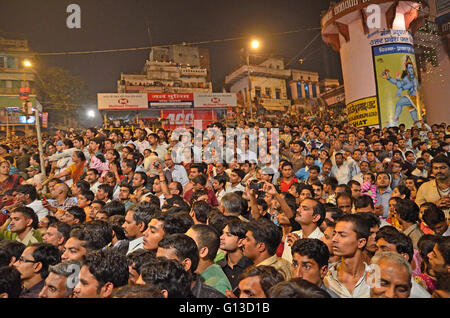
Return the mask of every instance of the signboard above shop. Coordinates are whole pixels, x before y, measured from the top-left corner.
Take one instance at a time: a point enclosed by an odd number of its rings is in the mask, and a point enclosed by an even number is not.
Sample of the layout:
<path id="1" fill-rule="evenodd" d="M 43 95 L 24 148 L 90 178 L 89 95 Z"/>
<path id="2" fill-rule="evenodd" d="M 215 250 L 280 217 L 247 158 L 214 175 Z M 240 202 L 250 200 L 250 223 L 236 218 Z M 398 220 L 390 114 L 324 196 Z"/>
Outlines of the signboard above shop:
<path id="1" fill-rule="evenodd" d="M 194 103 L 194 98 L 193 93 L 148 93 L 148 104 L 149 108 L 160 108 L 165 109 L 172 108 L 192 108 Z"/>
<path id="2" fill-rule="evenodd" d="M 219 108 L 237 107 L 237 97 L 236 93 L 194 93 L 194 107 L 197 108 L 197 107 L 210 108 L 221 107 Z"/>
<path id="3" fill-rule="evenodd" d="M 137 93 L 138 94 L 122 93 L 97 93 L 98 101 L 98 110 L 123 110 L 144 109 L 148 109 L 148 105 L 147 94 L 143 94 Z"/>

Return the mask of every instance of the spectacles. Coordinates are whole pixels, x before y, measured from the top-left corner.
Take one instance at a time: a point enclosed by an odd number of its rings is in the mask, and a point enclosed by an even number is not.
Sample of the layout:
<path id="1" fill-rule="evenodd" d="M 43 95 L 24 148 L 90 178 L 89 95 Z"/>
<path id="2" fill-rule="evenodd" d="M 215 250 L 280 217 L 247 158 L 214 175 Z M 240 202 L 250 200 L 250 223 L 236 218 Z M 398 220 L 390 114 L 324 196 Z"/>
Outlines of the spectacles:
<path id="1" fill-rule="evenodd" d="M 22 257 L 21 256 L 18 260 L 19 262 L 24 263 L 35 263 L 38 261 L 32 260 L 27 260 Z"/>

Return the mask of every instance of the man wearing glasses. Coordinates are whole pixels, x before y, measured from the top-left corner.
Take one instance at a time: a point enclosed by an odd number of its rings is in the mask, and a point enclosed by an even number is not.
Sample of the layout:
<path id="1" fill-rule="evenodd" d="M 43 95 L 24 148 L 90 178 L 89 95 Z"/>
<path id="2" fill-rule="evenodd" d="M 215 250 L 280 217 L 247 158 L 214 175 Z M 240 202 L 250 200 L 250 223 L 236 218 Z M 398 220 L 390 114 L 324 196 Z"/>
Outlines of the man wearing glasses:
<path id="1" fill-rule="evenodd" d="M 49 273 L 49 266 L 58 264 L 61 259 L 60 252 L 58 248 L 48 243 L 35 243 L 26 248 L 23 252 L 21 256 L 13 265 L 19 272 L 23 288 L 20 298 L 38 298 L 40 291 L 44 286 L 44 282 Z"/>

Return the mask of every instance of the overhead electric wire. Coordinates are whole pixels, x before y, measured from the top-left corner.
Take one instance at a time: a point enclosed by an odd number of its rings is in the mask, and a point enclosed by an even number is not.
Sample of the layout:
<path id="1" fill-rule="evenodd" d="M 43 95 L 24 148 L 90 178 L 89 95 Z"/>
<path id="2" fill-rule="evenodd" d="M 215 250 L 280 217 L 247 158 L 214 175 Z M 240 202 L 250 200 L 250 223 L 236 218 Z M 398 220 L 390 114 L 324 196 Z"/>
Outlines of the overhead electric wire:
<path id="1" fill-rule="evenodd" d="M 104 53 L 127 52 L 132 51 L 147 50 L 153 48 L 158 48 L 171 46 L 188 45 L 199 45 L 217 43 L 233 41 L 248 39 L 248 36 L 244 36 L 240 37 L 228 38 L 222 39 L 212 40 L 193 42 L 184 42 L 180 43 L 150 46 L 130 48 L 112 49 L 101 50 L 79 51 L 57 52 L 37 52 L 33 55 L 45 56 L 68 55 L 72 55 L 95 54 Z M 320 30 L 320 27 L 312 27 L 310 28 L 305 28 L 294 30 L 274 33 L 266 34 L 266 36 L 277 36 L 296 33 L 307 31 Z"/>

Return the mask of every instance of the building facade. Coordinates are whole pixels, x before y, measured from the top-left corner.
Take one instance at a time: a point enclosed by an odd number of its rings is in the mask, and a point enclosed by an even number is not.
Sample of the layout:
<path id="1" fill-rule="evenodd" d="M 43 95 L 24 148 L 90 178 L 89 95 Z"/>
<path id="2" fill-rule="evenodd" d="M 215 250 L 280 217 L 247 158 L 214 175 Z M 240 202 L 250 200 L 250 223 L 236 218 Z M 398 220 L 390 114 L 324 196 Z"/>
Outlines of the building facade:
<path id="1" fill-rule="evenodd" d="M 244 65 L 240 67 L 225 78 L 225 86 L 228 92 L 237 93 L 238 97 L 238 103 L 242 107 L 249 109 L 251 105 L 259 105 L 268 110 L 273 110 L 284 111 L 292 104 L 288 98 L 288 94 L 286 85 L 286 81 L 290 78 L 291 72 L 285 69 L 283 59 L 270 58 L 257 65 Z"/>
<path id="2" fill-rule="evenodd" d="M 162 93 L 212 93 L 212 84 L 210 80 L 209 54 L 207 50 L 196 47 L 182 46 L 171 46 L 166 48 L 153 48 L 151 51 L 141 74 L 122 74 L 118 83 L 118 93 L 143 93 L 147 92 Z"/>

